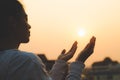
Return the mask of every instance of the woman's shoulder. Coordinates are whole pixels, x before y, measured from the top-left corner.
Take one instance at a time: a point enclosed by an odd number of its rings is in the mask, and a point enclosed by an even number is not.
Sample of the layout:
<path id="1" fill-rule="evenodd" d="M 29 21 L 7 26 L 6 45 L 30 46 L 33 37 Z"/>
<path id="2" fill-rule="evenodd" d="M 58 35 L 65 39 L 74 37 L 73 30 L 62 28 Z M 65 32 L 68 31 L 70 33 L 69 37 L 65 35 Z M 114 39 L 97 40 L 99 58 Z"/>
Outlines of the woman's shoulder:
<path id="1" fill-rule="evenodd" d="M 6 57 L 6 59 L 10 60 L 14 61 L 12 60 L 17 60 L 22 61 L 27 60 L 35 62 L 37 62 L 41 63 L 42 62 L 40 58 L 35 54 L 31 52 L 21 51 L 22 50 L 10 49 L 12 50 L 7 50 L 3 51 L 1 55 L 4 57 Z"/>

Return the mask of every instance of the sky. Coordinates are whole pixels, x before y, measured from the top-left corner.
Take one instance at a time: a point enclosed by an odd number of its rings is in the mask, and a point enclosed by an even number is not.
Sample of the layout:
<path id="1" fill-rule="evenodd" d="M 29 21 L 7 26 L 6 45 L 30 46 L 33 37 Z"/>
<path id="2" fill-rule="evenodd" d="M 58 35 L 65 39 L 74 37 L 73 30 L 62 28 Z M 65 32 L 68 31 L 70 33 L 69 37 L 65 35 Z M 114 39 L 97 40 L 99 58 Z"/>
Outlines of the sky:
<path id="1" fill-rule="evenodd" d="M 85 63 L 87 67 L 89 67 L 95 62 L 104 60 L 105 57 L 110 57 L 112 60 L 120 62 L 120 0 L 20 0 L 23 4 L 26 12 L 28 15 L 29 24 L 31 25 L 31 33 L 30 42 L 26 44 L 22 44 L 20 47 L 21 50 L 32 52 L 36 54 L 41 54 L 41 53 L 46 55 L 48 59 L 57 59 L 57 57 L 61 52 L 64 49 L 69 50 L 74 41 L 78 41 L 78 48 L 75 54 L 75 56 L 69 61 L 74 61 L 77 56 L 89 41 L 89 39 L 93 36 L 97 37 L 96 38 L 96 43 L 95 47 L 94 52 L 88 59 Z M 83 35 L 79 35 L 81 29 L 84 29 L 83 33 L 85 34 Z"/>

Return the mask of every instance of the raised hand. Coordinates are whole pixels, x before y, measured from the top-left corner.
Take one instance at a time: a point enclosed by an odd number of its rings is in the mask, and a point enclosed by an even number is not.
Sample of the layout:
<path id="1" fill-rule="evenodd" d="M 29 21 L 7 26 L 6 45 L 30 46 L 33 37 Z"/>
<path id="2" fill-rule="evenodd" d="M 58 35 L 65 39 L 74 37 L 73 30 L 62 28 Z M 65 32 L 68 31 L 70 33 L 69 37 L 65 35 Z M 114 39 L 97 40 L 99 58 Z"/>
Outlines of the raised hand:
<path id="1" fill-rule="evenodd" d="M 76 59 L 76 61 L 80 61 L 84 63 L 87 59 L 94 51 L 94 49 L 96 38 L 93 36 L 90 40 L 90 41 L 86 46 L 79 54 Z"/>
<path id="2" fill-rule="evenodd" d="M 62 60 L 66 61 L 66 62 L 72 58 L 76 51 L 77 47 L 77 41 L 75 41 L 72 46 L 70 50 L 66 53 L 66 52 L 65 48 L 61 53 L 58 58 L 58 60 Z"/>

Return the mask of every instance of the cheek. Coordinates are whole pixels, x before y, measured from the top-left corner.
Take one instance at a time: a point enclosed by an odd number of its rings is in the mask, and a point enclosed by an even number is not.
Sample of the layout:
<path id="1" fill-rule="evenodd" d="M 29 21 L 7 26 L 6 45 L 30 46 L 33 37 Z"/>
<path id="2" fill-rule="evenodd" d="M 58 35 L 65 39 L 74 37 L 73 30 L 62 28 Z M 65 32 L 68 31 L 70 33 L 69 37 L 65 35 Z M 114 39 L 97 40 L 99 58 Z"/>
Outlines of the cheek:
<path id="1" fill-rule="evenodd" d="M 30 34 L 29 29 L 27 23 L 26 23 L 23 21 L 22 21 L 18 23 L 15 29 L 15 34 L 14 32 L 15 36 L 15 38 L 16 36 L 18 40 L 24 40 L 22 41 L 29 39 Z"/>

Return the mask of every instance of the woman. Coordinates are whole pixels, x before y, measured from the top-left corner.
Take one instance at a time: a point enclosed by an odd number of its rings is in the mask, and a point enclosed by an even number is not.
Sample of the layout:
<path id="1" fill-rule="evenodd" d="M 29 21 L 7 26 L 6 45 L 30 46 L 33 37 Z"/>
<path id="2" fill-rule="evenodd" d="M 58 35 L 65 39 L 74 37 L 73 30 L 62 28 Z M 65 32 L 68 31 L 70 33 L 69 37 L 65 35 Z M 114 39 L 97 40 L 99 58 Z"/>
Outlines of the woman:
<path id="1" fill-rule="evenodd" d="M 72 58 L 77 48 L 77 42 L 75 41 L 71 49 L 70 49 L 66 54 L 64 49 L 61 54 L 56 61 L 50 73 L 47 72 L 44 65 L 39 57 L 33 54 L 33 53 L 22 51 L 19 50 L 19 47 L 21 43 L 29 43 L 30 31 L 31 26 L 28 24 L 27 15 L 21 3 L 17 0 L 1 0 L 0 5 L 0 46 L 0 80 L 65 80 L 63 79 L 70 80 L 80 80 L 80 76 L 84 67 L 84 63 L 86 60 L 93 52 L 94 47 L 95 43 L 95 37 L 92 37 L 90 41 L 80 54 L 77 57 L 75 61 L 70 64 L 69 69 L 68 68 L 68 66 L 67 61 Z M 66 70 L 68 69 L 68 71 Z"/>

